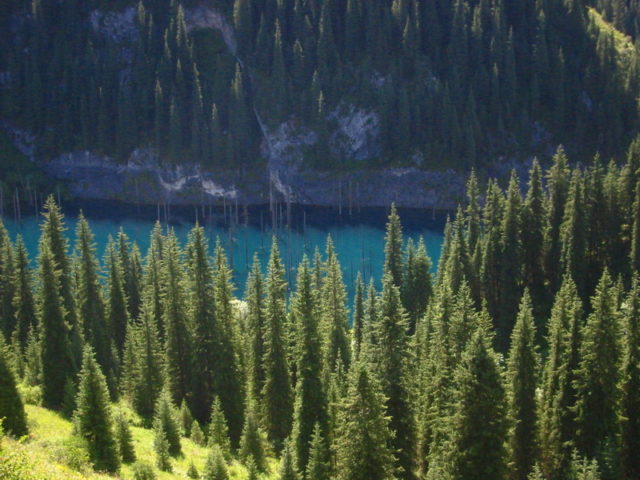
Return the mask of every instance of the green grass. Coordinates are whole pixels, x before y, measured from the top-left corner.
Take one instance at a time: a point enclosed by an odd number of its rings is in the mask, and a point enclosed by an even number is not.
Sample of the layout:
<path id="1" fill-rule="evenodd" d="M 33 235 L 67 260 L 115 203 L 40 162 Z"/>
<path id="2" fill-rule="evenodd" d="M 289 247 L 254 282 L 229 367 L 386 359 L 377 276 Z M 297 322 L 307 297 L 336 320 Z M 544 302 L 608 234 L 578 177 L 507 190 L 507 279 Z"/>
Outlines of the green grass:
<path id="1" fill-rule="evenodd" d="M 613 35 L 616 50 L 621 56 L 625 56 L 634 51 L 635 47 L 631 38 L 615 28 L 615 27 L 604 19 L 600 13 L 590 6 L 588 12 L 590 19 L 597 28 L 602 32 Z"/>
<path id="2" fill-rule="evenodd" d="M 4 438 L 0 452 L 0 477 L 12 480 L 103 480 L 116 478 L 133 479 L 132 465 L 122 465 L 120 472 L 115 477 L 94 472 L 89 465 L 81 443 L 73 435 L 73 426 L 71 422 L 55 412 L 33 405 L 27 405 L 26 409 L 30 431 L 29 436 L 19 440 Z M 194 463 L 199 473 L 202 474 L 208 451 L 206 447 L 197 445 L 187 438 L 182 438 L 182 456 L 172 459 L 173 472 L 169 473 L 156 471 L 158 480 L 185 479 L 190 463 Z M 153 449 L 153 431 L 139 426 L 132 426 L 132 432 L 137 459 L 147 462 L 155 466 L 155 455 Z M 246 469 L 235 460 L 228 467 L 231 480 L 244 480 L 247 474 Z M 125 408 L 133 420 L 134 425 L 139 423 L 124 405 L 114 405 L 114 409 Z M 275 459 L 271 459 L 269 468 L 272 472 L 276 470 L 277 463 Z M 276 475 L 265 475 L 264 480 L 273 479 Z M 13 477 L 4 470 L 14 472 Z"/>

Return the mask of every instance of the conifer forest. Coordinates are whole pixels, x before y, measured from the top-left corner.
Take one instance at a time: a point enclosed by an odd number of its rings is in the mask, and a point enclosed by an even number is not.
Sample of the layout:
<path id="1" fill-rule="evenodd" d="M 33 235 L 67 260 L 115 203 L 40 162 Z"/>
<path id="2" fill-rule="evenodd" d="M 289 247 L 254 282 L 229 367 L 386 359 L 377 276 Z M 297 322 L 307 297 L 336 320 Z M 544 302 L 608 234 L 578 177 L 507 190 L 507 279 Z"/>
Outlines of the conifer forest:
<path id="1" fill-rule="evenodd" d="M 0 480 L 640 480 L 640 1 L 625 0 L 0 0 Z M 381 275 L 360 267 L 349 281 L 346 266 L 360 265 L 337 247 L 339 240 L 329 235 L 323 248 L 312 244 L 294 265 L 283 253 L 284 225 L 272 221 L 267 249 L 247 252 L 248 276 L 241 275 L 224 241 L 210 233 L 188 195 L 209 195 L 225 208 L 262 205 L 290 212 L 291 204 L 344 210 L 342 205 L 320 205 L 289 194 L 294 187 L 320 190 L 336 175 L 356 171 L 381 190 L 401 186 L 403 176 L 436 175 L 433 211 L 415 209 L 412 216 L 446 215 L 439 253 L 423 237 L 409 235 L 403 210 L 386 199 Z M 98 177 L 108 176 L 124 205 L 135 173 L 148 176 L 148 200 L 156 181 L 169 195 L 157 200 L 158 218 L 148 235 L 110 226 L 106 245 L 100 245 L 92 215 L 70 217 L 66 200 L 114 200 Z M 185 238 L 160 211 L 168 212 L 172 199 L 197 212 Z M 269 192 L 246 198 L 238 180 L 261 174 L 269 177 Z M 20 209 L 37 212 L 38 238 L 27 238 Z M 52 175 L 52 164 L 65 174 L 84 169 L 74 185 Z M 245 173 L 227 189 L 222 178 L 232 171 Z M 384 184 L 379 173 L 397 179 Z"/>
<path id="2" fill-rule="evenodd" d="M 571 167 L 564 151 L 559 148 L 548 170 L 534 162 L 524 185 L 514 173 L 505 190 L 491 179 L 482 188 L 474 172 L 468 180 L 466 200 L 446 225 L 443 249 L 435 275 L 423 242 L 404 242 L 400 216 L 392 205 L 386 228 L 383 277 L 365 284 L 358 276 L 354 298 L 347 298 L 340 261 L 329 238 L 326 249 L 300 261 L 295 281 L 288 285 L 276 236 L 266 266 L 256 258 L 242 294 L 235 284 L 221 244 L 210 245 L 202 227 L 196 224 L 183 245 L 171 230 L 155 224 L 148 252 L 141 252 L 124 231 L 114 232 L 103 259 L 96 259 L 95 242 L 88 220 L 79 218 L 74 246 L 66 242 L 64 216 L 52 196 L 44 207 L 37 258 L 31 260 L 20 236 L 14 240 L 0 227 L 1 309 L 0 404 L 4 435 L 0 475 L 3 479 L 39 478 L 20 468 L 27 459 L 10 450 L 29 444 L 32 414 L 54 411 L 59 421 L 71 421 L 71 457 L 80 456 L 97 472 L 132 473 L 134 479 L 153 478 L 193 452 L 194 444 L 206 449 L 204 465 L 189 464 L 188 475 L 203 479 L 256 478 L 324 480 L 458 479 L 587 480 L 639 479 L 640 373 L 640 144 L 636 141 L 625 162 Z M 131 429 L 150 433 L 147 459 L 139 451 Z"/>
<path id="3" fill-rule="evenodd" d="M 262 162 L 259 141 L 262 131 L 290 119 L 313 130 L 319 140 L 304 157 L 307 165 L 334 168 L 363 163 L 340 156 L 334 147 L 335 125 L 348 107 L 374 109 L 379 120 L 379 144 L 367 162 L 369 166 L 413 164 L 412 158 L 423 158 L 422 167 L 439 166 L 459 169 L 484 166 L 497 155 L 543 154 L 549 143 L 564 144 L 575 155 L 586 162 L 596 153 L 622 158 L 640 127 L 637 99 L 640 94 L 640 5 L 632 0 L 140 0 L 3 0 L 0 10 L 0 104 L 1 117 L 37 135 L 36 155 L 45 157 L 86 148 L 125 161 L 135 147 L 148 146 L 158 150 L 164 162 L 180 164 L 191 158 L 209 168 L 233 165 L 249 169 Z M 206 7 L 224 20 L 219 31 L 200 27 L 194 16 Z M 117 19 L 100 28 L 105 17 Z"/>

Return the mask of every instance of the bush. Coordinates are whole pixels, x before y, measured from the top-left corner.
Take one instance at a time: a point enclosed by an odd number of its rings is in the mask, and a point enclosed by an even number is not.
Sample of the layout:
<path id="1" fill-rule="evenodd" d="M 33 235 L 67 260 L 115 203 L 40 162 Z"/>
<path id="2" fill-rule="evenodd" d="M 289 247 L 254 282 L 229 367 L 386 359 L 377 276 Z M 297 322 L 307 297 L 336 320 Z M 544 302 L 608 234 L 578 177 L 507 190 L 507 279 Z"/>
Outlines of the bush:
<path id="1" fill-rule="evenodd" d="M 23 384 L 19 384 L 18 389 L 22 398 L 24 403 L 27 404 L 37 406 L 41 406 L 42 398 L 42 390 L 40 386 L 34 386 Z"/>
<path id="2" fill-rule="evenodd" d="M 193 479 L 199 479 L 200 477 L 199 473 L 193 461 L 191 461 L 187 471 L 187 477 Z"/>
<path id="3" fill-rule="evenodd" d="M 39 480 L 33 472 L 33 467 L 29 462 L 27 456 L 22 452 L 15 452 L 7 452 L 0 455 L 0 478 L 3 480 Z"/>
<path id="4" fill-rule="evenodd" d="M 53 456 L 56 462 L 60 463 L 78 472 L 84 473 L 85 472 L 93 470 L 92 469 L 88 452 L 88 446 L 85 440 L 76 436 L 71 436 L 53 448 Z"/>
<path id="5" fill-rule="evenodd" d="M 146 462 L 138 461 L 133 466 L 133 476 L 134 480 L 156 480 L 157 477 L 152 465 Z"/>

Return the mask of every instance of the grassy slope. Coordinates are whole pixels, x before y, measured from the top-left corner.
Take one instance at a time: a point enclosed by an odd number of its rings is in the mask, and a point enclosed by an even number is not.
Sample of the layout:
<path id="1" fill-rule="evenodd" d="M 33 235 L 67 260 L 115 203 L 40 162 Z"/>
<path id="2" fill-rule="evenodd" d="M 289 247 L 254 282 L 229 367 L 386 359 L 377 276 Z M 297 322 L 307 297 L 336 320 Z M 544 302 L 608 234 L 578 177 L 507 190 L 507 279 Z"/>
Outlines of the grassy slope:
<path id="1" fill-rule="evenodd" d="M 93 472 L 87 465 L 78 465 L 73 468 L 68 465 L 75 463 L 68 459 L 65 447 L 72 439 L 72 423 L 54 412 L 37 406 L 27 405 L 26 408 L 30 430 L 30 438 L 19 441 L 5 438 L 3 442 L 3 451 L 0 455 L 0 478 L 2 474 L 2 463 L 6 460 L 23 464 L 26 472 L 24 480 L 78 480 L 82 479 L 97 480 L 113 479 L 114 477 Z M 173 473 L 157 472 L 159 480 L 184 479 L 191 460 L 202 474 L 208 450 L 197 445 L 188 439 L 182 438 L 183 457 L 172 460 Z M 137 459 L 154 464 L 155 457 L 153 449 L 153 431 L 148 429 L 132 427 L 132 431 Z M 229 467 L 230 479 L 235 480 L 244 480 L 246 476 L 246 468 L 234 461 Z M 123 465 L 117 478 L 128 479 L 133 478 L 131 465 Z M 272 461 L 272 470 L 276 467 Z"/>
<path id="2" fill-rule="evenodd" d="M 631 38 L 615 28 L 613 25 L 606 21 L 598 11 L 591 7 L 589 7 L 588 12 L 590 19 L 599 30 L 605 33 L 613 36 L 617 52 L 623 57 L 628 55 L 635 49 L 634 44 Z"/>

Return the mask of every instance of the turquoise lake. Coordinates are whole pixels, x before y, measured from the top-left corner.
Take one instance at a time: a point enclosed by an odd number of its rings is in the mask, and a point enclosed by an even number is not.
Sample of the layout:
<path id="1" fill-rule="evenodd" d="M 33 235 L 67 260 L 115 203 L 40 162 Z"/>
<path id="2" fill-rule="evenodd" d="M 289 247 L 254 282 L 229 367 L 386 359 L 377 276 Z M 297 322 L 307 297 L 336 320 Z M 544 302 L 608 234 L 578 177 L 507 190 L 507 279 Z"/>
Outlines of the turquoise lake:
<path id="1" fill-rule="evenodd" d="M 351 300 L 356 275 L 359 270 L 367 283 L 372 276 L 379 286 L 384 256 L 383 247 L 387 212 L 383 209 L 365 209 L 349 213 L 338 209 L 299 207 L 288 217 L 291 228 L 284 226 L 274 229 L 270 226 L 272 215 L 267 207 L 255 207 L 241 215 L 236 212 L 226 216 L 221 212 L 199 222 L 206 228 L 212 249 L 218 237 L 226 251 L 233 271 L 237 295 L 244 292 L 246 278 L 254 253 L 258 252 L 264 268 L 268 258 L 272 235 L 277 237 L 290 284 L 295 283 L 295 268 L 304 254 L 312 257 L 317 246 L 324 253 L 327 235 L 331 235 L 343 269 L 345 283 Z M 143 255 L 148 251 L 150 233 L 158 217 L 163 225 L 173 229 L 184 246 L 189 231 L 196 221 L 192 210 L 173 211 L 168 219 L 166 213 L 149 208 L 141 210 L 117 204 L 103 203 L 82 204 L 64 206 L 70 253 L 73 249 L 78 211 L 83 209 L 96 239 L 98 259 L 102 258 L 109 235 L 115 236 L 121 227 L 133 242 L 137 243 Z M 442 241 L 443 218 L 435 216 L 430 212 L 414 210 L 400 211 L 405 239 L 412 238 L 416 243 L 421 235 L 424 239 L 435 270 L 439 258 Z M 32 259 L 36 257 L 41 218 L 32 214 L 18 220 L 5 214 L 3 221 L 13 239 L 20 233 L 23 237 Z"/>

